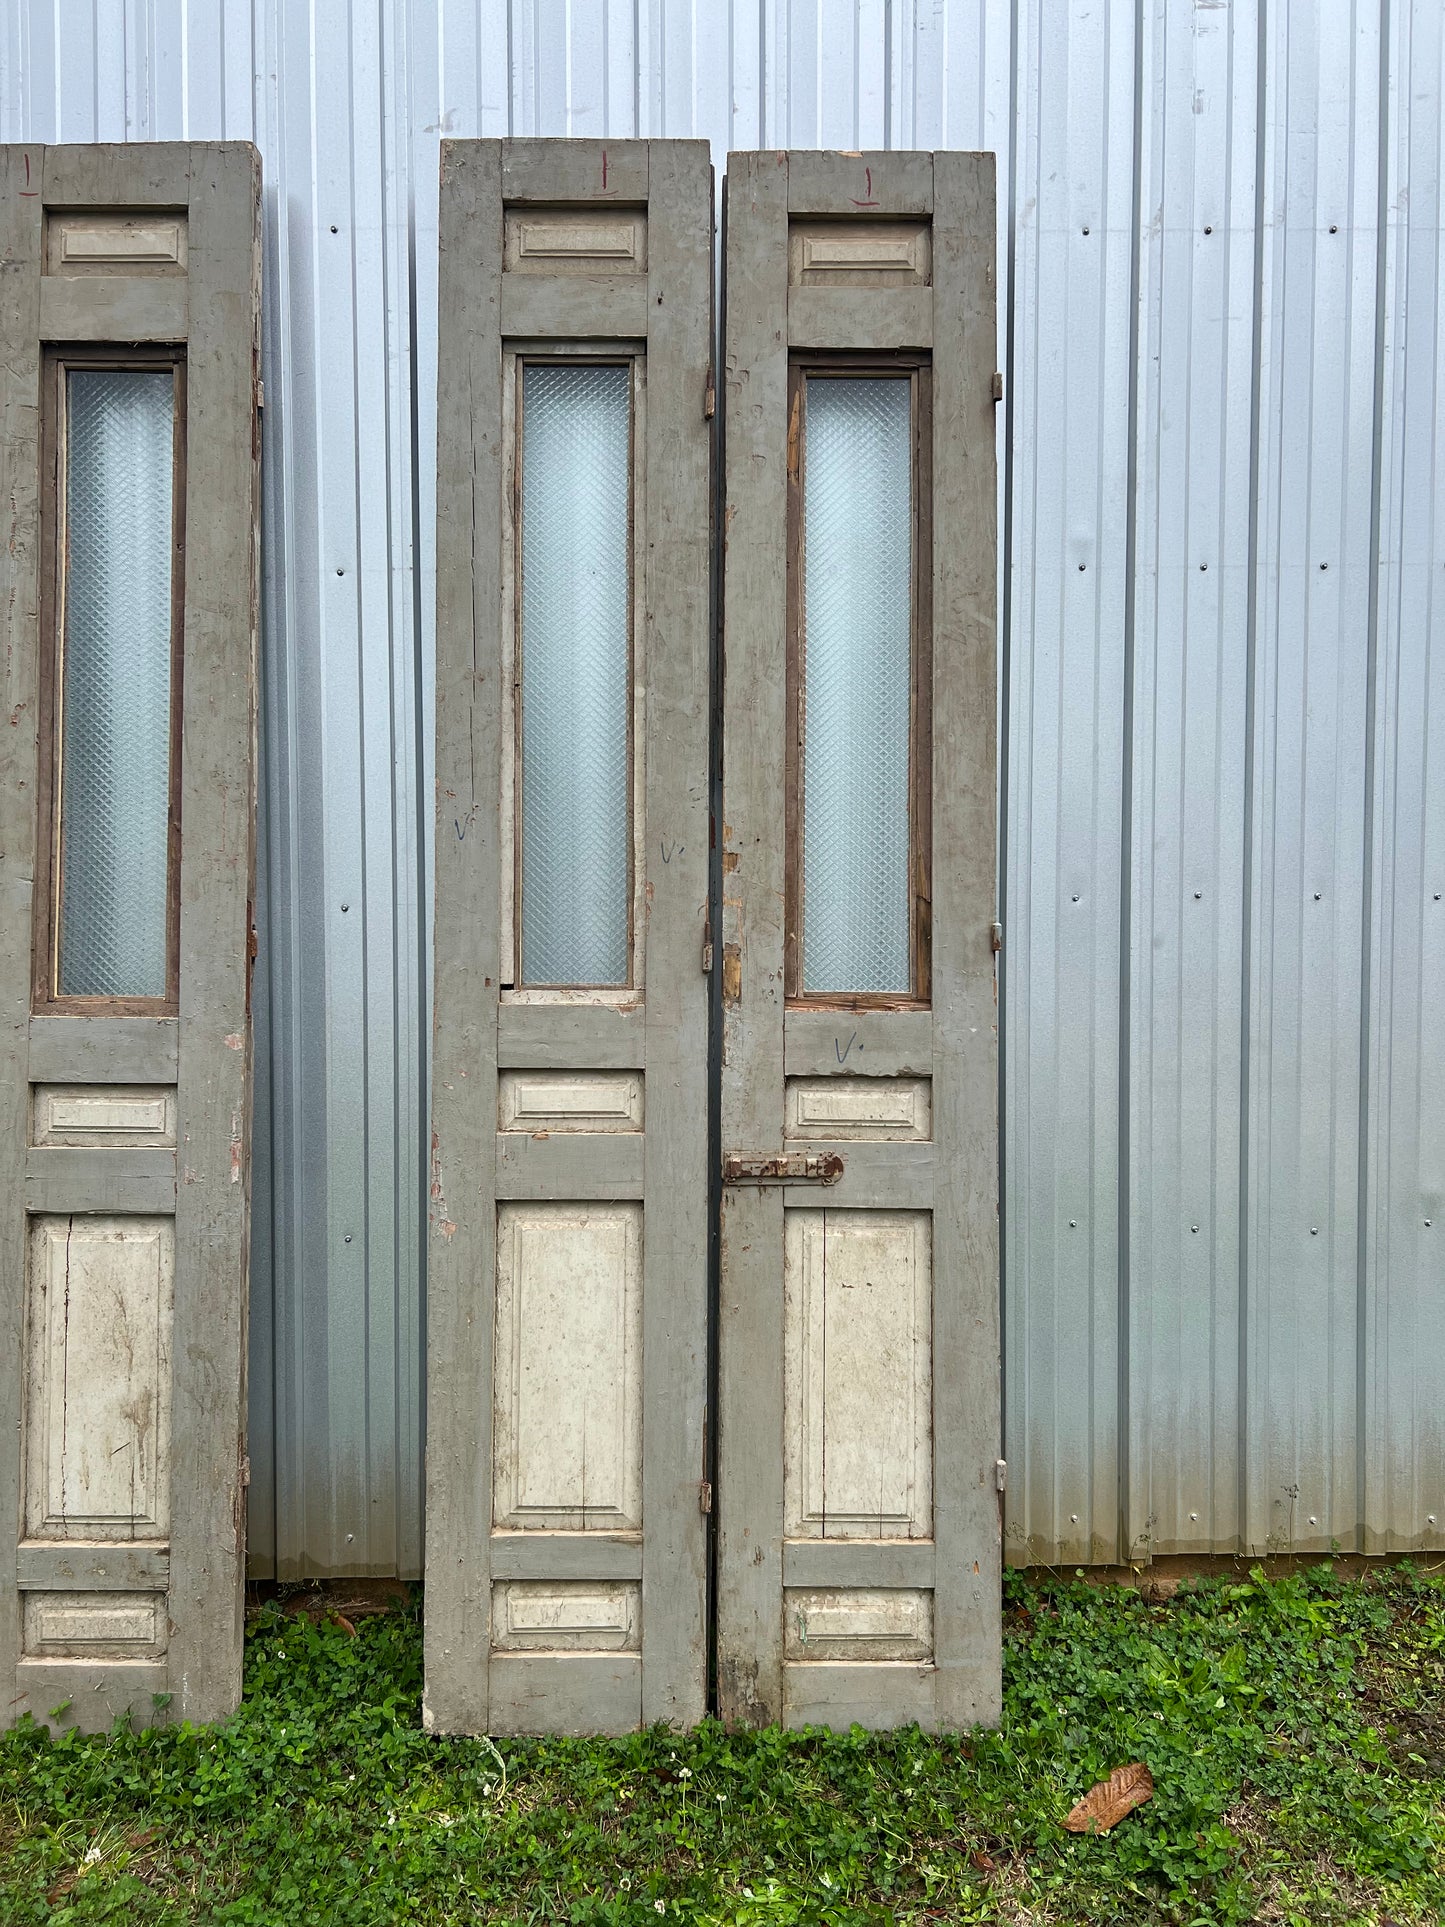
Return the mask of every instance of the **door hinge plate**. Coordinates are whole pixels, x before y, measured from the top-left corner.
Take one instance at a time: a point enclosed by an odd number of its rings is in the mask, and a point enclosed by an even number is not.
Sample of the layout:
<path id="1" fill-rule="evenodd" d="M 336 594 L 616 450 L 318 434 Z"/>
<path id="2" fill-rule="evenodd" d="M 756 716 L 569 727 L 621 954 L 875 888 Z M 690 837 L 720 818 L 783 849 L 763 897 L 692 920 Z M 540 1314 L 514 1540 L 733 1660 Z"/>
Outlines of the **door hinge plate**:
<path id="1" fill-rule="evenodd" d="M 713 1490 L 711 1481 L 703 1480 L 699 1486 L 699 1509 L 702 1514 L 707 1515 L 712 1511 Z"/>
<path id="2" fill-rule="evenodd" d="M 723 1180 L 725 1184 L 741 1185 L 792 1182 L 814 1182 L 826 1185 L 835 1184 L 843 1176 L 844 1160 L 839 1153 L 749 1155 L 733 1153 L 724 1158 Z"/>
<path id="3" fill-rule="evenodd" d="M 716 409 L 716 399 L 713 369 L 709 367 L 706 374 L 703 412 L 705 420 L 711 420 L 715 417 Z"/>
<path id="4" fill-rule="evenodd" d="M 995 402 L 1003 400 L 1004 388 L 1002 371 L 995 371 L 992 380 L 992 398 Z"/>
<path id="5" fill-rule="evenodd" d="M 1003 945 L 1003 932 L 1001 923 L 996 921 L 991 926 L 991 949 L 996 954 L 1001 953 Z"/>
<path id="6" fill-rule="evenodd" d="M 998 1458 L 995 1465 L 995 1478 L 996 1488 L 999 1493 L 1003 1493 L 1006 1489 L 1007 1479 L 1007 1463 L 1005 1459 Z"/>

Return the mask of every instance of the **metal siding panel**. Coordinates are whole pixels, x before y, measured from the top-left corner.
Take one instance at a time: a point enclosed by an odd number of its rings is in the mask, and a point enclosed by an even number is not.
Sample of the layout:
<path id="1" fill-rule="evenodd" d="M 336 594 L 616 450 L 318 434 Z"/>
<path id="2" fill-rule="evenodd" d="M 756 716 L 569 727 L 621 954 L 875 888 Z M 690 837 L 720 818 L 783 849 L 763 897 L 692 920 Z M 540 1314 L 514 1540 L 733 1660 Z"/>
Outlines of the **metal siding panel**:
<path id="1" fill-rule="evenodd" d="M 1016 213 L 1006 879 L 1004 905 L 1007 1437 L 1019 1505 L 1008 1527 L 1011 1556 L 1050 1563 L 1119 1558 L 1118 1295 L 1118 1179 L 1121 863 L 1132 264 L 1135 245 L 1132 16 L 1079 1 L 1068 9 L 1038 4 L 1019 17 L 1020 63 L 1029 83 L 1019 107 Z"/>
<path id="2" fill-rule="evenodd" d="M 251 1548 L 257 1573 L 420 1569 L 420 1223 L 429 935 L 437 145 L 440 134 L 708 134 L 719 169 L 727 145 L 984 146 L 999 152 L 1004 573 L 1006 947 L 1004 958 L 1008 1520 L 1011 1557 L 1112 1556 L 1125 1454 L 1131 1546 L 1262 1544 L 1317 1517 L 1315 1543 L 1355 1543 L 1362 1483 L 1369 1548 L 1443 1542 L 1442 1327 L 1433 1239 L 1445 1234 L 1445 975 L 1445 837 L 1436 620 L 1441 66 L 1439 9 L 1420 0 L 1391 8 L 1382 345 L 1376 320 L 1380 45 L 1376 8 L 1269 9 L 1260 289 L 1254 288 L 1255 11 L 1150 0 L 1140 9 L 1141 213 L 1134 210 L 1135 9 L 979 0 L 729 0 L 611 0 L 590 14 L 546 0 L 351 13 L 266 0 L 108 0 L 58 20 L 48 0 L 23 0 L 0 18 L 0 132 L 33 140 L 255 136 L 265 155 L 264 720 L 253 1315 Z M 1137 539 L 1131 741 L 1124 740 L 1130 458 Z M 1253 582 L 1248 578 L 1251 380 L 1259 384 Z M 1121 1052 L 1127 1047 L 1129 1170 L 1118 1172 Z M 1120 1258 L 1128 1261 L 1127 1347 L 1118 1328 Z M 1365 640 L 1374 610 L 1378 658 L 1372 711 Z M 1230 1168 L 1245 1076 L 1244 1163 Z"/>
<path id="3" fill-rule="evenodd" d="M 1360 1535 L 1358 1388 L 1358 1204 L 1361 981 L 1375 381 L 1378 16 L 1361 5 L 1287 10 L 1271 19 L 1266 40 L 1260 476 L 1253 765 L 1248 1076 L 1245 1541 L 1252 1550 L 1356 1549 Z"/>
<path id="4" fill-rule="evenodd" d="M 1200 12 L 1171 0 L 1153 0 L 1144 20 L 1141 317 L 1134 672 L 1130 967 L 1129 1405 L 1131 1409 L 1128 1550 L 1232 1548 L 1238 1543 L 1240 1069 L 1255 260 L 1257 25 L 1253 6 Z"/>
<path id="5" fill-rule="evenodd" d="M 1445 1540 L 1445 1334 L 1440 1287 L 1445 1271 L 1445 891 L 1445 656 L 1435 640 L 1445 548 L 1445 509 L 1436 480 L 1445 462 L 1442 211 L 1442 103 L 1445 99 L 1445 23 L 1434 0 L 1417 0 L 1392 12 L 1386 194 L 1382 486 L 1379 558 L 1368 1029 L 1365 1262 L 1365 1550 L 1438 1549 Z"/>

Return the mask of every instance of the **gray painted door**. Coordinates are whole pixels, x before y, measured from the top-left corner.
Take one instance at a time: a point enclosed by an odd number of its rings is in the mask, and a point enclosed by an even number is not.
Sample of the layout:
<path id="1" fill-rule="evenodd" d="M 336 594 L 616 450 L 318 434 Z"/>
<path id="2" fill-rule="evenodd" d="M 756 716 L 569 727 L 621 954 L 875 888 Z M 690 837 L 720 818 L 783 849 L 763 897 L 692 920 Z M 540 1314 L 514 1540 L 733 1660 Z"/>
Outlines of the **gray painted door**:
<path id="1" fill-rule="evenodd" d="M 0 732 L 0 981 L 6 1055 L 0 1095 L 0 1491 L 9 1517 L 0 1538 L 0 1715 L 106 1729 L 117 1715 L 208 1720 L 231 1712 L 240 1698 L 246 1465 L 244 1450 L 255 716 L 259 158 L 248 144 L 0 148 L 0 503 L 0 621 L 7 730 Z"/>
<path id="2" fill-rule="evenodd" d="M 995 557 L 993 162 L 986 154 L 732 154 L 726 189 L 722 1198 L 717 1627 L 719 1710 L 731 1721 L 955 1727 L 997 1718 L 1001 1685 L 994 927 Z"/>
<path id="3" fill-rule="evenodd" d="M 435 1008 L 429 1249 L 425 1720 L 443 1732 L 623 1732 L 655 1721 L 692 1724 L 705 1708 L 707 1205 L 707 976 L 712 181 L 705 142 L 469 141 L 443 145 L 440 228 Z"/>

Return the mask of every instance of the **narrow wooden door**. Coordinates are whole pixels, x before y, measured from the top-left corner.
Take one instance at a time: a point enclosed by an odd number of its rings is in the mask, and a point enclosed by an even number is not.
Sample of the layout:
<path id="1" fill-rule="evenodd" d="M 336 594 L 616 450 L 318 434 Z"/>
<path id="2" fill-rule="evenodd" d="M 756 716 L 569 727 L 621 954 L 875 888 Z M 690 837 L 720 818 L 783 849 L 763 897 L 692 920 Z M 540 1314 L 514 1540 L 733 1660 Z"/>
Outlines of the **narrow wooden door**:
<path id="1" fill-rule="evenodd" d="M 212 1720 L 240 1698 L 245 1516 L 245 1405 L 258 477 L 259 158 L 249 144 L 0 147 L 0 504 L 0 619 L 7 728 L 0 732 L 0 992 L 5 1014 L 0 1106 L 0 1599 L 0 1715 L 103 1730 L 119 1715 Z"/>
<path id="2" fill-rule="evenodd" d="M 1000 1690 L 999 1372 L 996 1217 L 994 199 L 991 155 L 732 154 L 726 188 L 722 1210 L 717 1650 L 719 1710 L 733 1721 L 957 1727 L 998 1717 Z"/>
<path id="3" fill-rule="evenodd" d="M 439 367 L 436 916 L 428 1347 L 426 1722 L 434 1731 L 621 1732 L 655 1721 L 693 1723 L 705 1708 L 707 1205 L 707 976 L 712 182 L 705 142 L 471 141 L 443 145 Z"/>

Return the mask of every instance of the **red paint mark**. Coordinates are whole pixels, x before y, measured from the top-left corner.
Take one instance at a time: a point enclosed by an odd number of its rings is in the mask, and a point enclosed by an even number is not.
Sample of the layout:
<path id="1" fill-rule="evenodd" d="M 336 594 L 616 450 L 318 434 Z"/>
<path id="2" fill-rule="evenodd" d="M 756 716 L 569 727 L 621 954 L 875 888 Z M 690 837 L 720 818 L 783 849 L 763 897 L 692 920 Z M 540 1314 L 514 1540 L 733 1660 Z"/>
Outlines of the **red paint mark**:
<path id="1" fill-rule="evenodd" d="M 31 176 L 29 153 L 27 153 L 23 156 L 25 169 L 26 189 L 20 191 L 21 197 L 26 198 L 36 197 L 38 191 L 28 188 Z"/>
<path id="2" fill-rule="evenodd" d="M 607 150 L 602 150 L 602 186 L 604 193 L 607 188 L 608 162 Z"/>
<path id="3" fill-rule="evenodd" d="M 865 170 L 865 193 L 869 198 L 858 200 L 854 200 L 850 203 L 856 207 L 874 207 L 878 205 L 877 201 L 872 197 L 871 166 L 867 166 Z"/>

